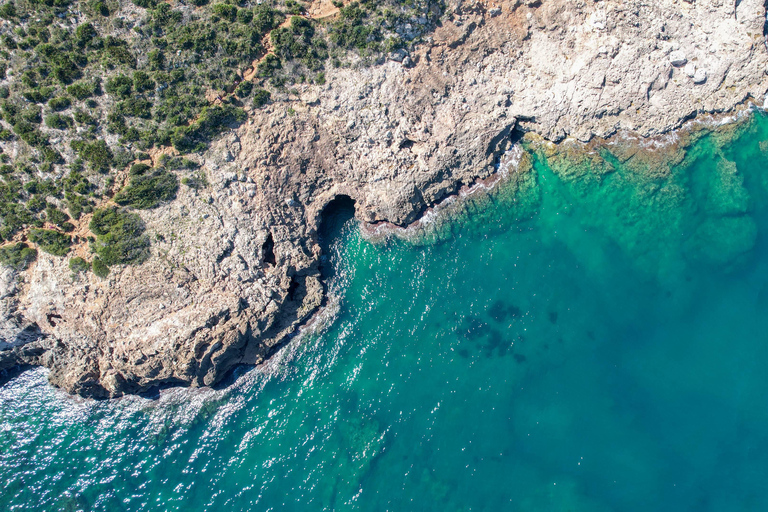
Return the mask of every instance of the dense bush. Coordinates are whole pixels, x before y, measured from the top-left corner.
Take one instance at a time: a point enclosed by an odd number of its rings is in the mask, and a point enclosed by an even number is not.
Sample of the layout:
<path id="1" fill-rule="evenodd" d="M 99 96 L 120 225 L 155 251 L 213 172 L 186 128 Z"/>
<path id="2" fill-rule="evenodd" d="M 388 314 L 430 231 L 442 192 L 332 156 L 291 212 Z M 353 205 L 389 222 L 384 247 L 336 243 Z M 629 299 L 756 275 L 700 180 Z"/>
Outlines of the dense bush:
<path id="1" fill-rule="evenodd" d="M 149 257 L 149 239 L 144 233 L 145 227 L 141 218 L 137 215 L 115 207 L 109 207 L 95 211 L 88 228 L 98 237 L 91 246 L 92 250 L 100 257 L 102 262 L 108 266 L 116 264 L 140 264 Z"/>
<path id="2" fill-rule="evenodd" d="M 238 10 L 236 6 L 225 4 L 214 4 L 212 8 L 213 13 L 231 22 L 235 21 L 237 17 Z"/>
<path id="3" fill-rule="evenodd" d="M 242 123 L 246 117 L 245 112 L 240 108 L 230 105 L 214 105 L 203 109 L 198 119 L 190 125 L 177 128 L 171 137 L 171 141 L 176 149 L 183 153 L 204 150 L 209 142 L 220 133 L 226 129 Z"/>
<path id="4" fill-rule="evenodd" d="M 124 101 L 120 102 L 117 106 L 117 111 L 121 114 L 125 116 L 138 117 L 146 119 L 151 118 L 151 111 L 152 103 L 143 98 L 137 97 L 131 97 Z"/>
<path id="5" fill-rule="evenodd" d="M 69 214 L 72 218 L 77 219 L 84 213 L 90 213 L 93 209 L 91 202 L 86 198 L 76 193 L 68 192 L 66 195 L 66 203 Z"/>
<path id="6" fill-rule="evenodd" d="M 55 230 L 32 228 L 29 233 L 29 240 L 38 245 L 43 251 L 56 256 L 64 256 L 69 252 L 72 240 L 70 236 Z"/>
<path id="7" fill-rule="evenodd" d="M 141 176 L 147 173 L 146 171 L 150 170 L 152 166 L 142 163 L 138 163 L 131 166 L 129 173 L 132 176 Z"/>
<path id="8" fill-rule="evenodd" d="M 99 258 L 95 257 L 92 263 L 92 270 L 95 275 L 101 278 L 105 278 L 109 275 L 110 271 L 108 266 Z"/>
<path id="9" fill-rule="evenodd" d="M 140 174 L 132 174 L 129 185 L 125 187 L 115 196 L 114 201 L 118 204 L 125 206 L 129 206 L 140 209 L 146 209 L 153 208 L 159 205 L 161 201 L 168 201 L 174 199 L 178 190 L 179 183 L 176 175 L 162 169 L 158 169 L 153 172 L 144 172 Z"/>
<path id="10" fill-rule="evenodd" d="M 269 92 L 261 88 L 256 88 L 253 94 L 253 100 L 254 106 L 259 107 L 263 106 L 269 102 L 271 96 Z"/>
<path id="11" fill-rule="evenodd" d="M 73 142 L 73 147 L 78 153 L 82 159 L 90 163 L 93 169 L 97 171 L 104 172 L 108 171 L 113 162 L 113 153 L 104 140 L 99 140 L 89 143 L 81 141 Z"/>
<path id="12" fill-rule="evenodd" d="M 53 114 L 46 116 L 45 121 L 46 126 L 55 129 L 61 130 L 65 130 L 69 128 L 73 125 L 73 121 L 71 117 L 65 115 L 57 114 Z"/>
<path id="13" fill-rule="evenodd" d="M 109 78 L 106 83 L 105 88 L 106 92 L 119 98 L 124 99 L 130 97 L 133 85 L 133 81 L 128 75 L 119 74 L 119 75 Z"/>
<path id="14" fill-rule="evenodd" d="M 133 76 L 133 86 L 136 91 L 140 93 L 153 90 L 155 86 L 155 83 L 146 72 L 142 71 L 136 71 Z"/>
<path id="15" fill-rule="evenodd" d="M 29 264 L 35 260 L 37 256 L 37 251 L 26 244 L 21 242 L 16 243 L 0 247 L 0 263 L 18 270 L 23 270 L 27 268 Z"/>
<path id="16" fill-rule="evenodd" d="M 240 83 L 234 92 L 237 97 L 241 98 L 245 98 L 250 95 L 253 89 L 253 82 L 249 81 L 245 81 Z"/>
<path id="17" fill-rule="evenodd" d="M 61 111 L 66 109 L 71 106 L 71 101 L 68 97 L 62 96 L 60 97 L 56 97 L 49 100 L 48 105 L 52 110 L 57 111 Z"/>
<path id="18" fill-rule="evenodd" d="M 66 232 L 70 232 L 74 230 L 74 225 L 69 222 L 70 218 L 67 214 L 53 206 L 48 206 L 46 209 L 46 220 L 51 223 L 55 225 L 61 229 Z"/>
<path id="19" fill-rule="evenodd" d="M 74 257 L 69 260 L 68 267 L 75 273 L 86 272 L 92 268 L 89 262 L 81 257 Z"/>
<path id="20" fill-rule="evenodd" d="M 92 96 L 96 94 L 97 88 L 97 84 L 92 82 L 81 81 L 83 82 L 78 82 L 71 85 L 66 88 L 68 94 L 79 100 L 83 100 Z"/>

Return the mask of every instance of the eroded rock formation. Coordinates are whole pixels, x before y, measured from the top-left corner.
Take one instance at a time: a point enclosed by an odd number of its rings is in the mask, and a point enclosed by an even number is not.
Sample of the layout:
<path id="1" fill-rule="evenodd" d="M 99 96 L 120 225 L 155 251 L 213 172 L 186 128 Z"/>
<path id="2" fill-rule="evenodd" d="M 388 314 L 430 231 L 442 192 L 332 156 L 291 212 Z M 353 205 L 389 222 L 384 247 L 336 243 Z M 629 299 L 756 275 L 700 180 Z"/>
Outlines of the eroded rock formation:
<path id="1" fill-rule="evenodd" d="M 764 2 L 707 0 L 612 1 L 529 0 L 500 3 L 453 1 L 440 27 L 415 51 L 368 68 L 328 70 L 326 85 L 300 87 L 299 96 L 276 97 L 271 106 L 251 112 L 247 122 L 215 143 L 204 156 L 207 188 L 183 188 L 174 202 L 141 214 L 153 239 L 151 258 L 141 266 L 114 267 L 106 280 L 90 274 L 73 276 L 64 259 L 42 254 L 25 273 L 4 269 L 0 275 L 0 370 L 32 363 L 51 367 L 50 382 L 73 393 L 102 397 L 141 392 L 159 384 L 211 385 L 221 380 L 235 364 L 259 364 L 321 306 L 324 293 L 318 267 L 317 227 L 322 208 L 340 193 L 355 199 L 357 218 L 364 222 L 389 221 L 403 226 L 415 220 L 424 209 L 465 185 L 491 176 L 515 129 L 536 132 L 549 139 L 608 137 L 623 129 L 647 136 L 668 132 L 699 113 L 730 111 L 750 98 L 761 105 L 768 86 Z"/>

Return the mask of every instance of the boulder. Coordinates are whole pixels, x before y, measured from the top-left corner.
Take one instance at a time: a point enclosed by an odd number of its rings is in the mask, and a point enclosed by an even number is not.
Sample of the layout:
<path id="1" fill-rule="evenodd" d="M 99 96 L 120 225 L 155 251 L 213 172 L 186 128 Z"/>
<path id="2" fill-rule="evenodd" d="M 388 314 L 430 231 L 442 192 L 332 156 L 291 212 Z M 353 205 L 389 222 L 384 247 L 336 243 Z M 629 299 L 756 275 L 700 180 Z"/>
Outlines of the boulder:
<path id="1" fill-rule="evenodd" d="M 684 66 L 688 62 L 684 52 L 680 50 L 676 50 L 669 53 L 669 58 L 670 62 L 673 66 L 678 67 Z"/>
<path id="2" fill-rule="evenodd" d="M 707 79 L 707 75 L 706 71 L 702 69 L 697 69 L 692 79 L 694 84 L 701 84 L 705 83 Z"/>

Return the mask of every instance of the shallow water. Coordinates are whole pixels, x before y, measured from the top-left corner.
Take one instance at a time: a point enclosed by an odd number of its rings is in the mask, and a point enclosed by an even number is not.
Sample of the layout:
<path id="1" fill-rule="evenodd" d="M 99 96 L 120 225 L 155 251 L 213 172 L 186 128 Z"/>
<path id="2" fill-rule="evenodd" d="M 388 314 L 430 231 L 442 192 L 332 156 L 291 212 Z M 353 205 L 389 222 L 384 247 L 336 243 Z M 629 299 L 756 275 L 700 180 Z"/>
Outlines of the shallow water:
<path id="1" fill-rule="evenodd" d="M 768 509 L 768 343 L 768 154 L 759 143 L 768 140 L 768 120 L 758 113 L 732 136 L 704 137 L 688 148 L 678 165 L 626 160 L 610 148 L 591 161 L 535 156 L 533 170 L 489 196 L 465 203 L 465 211 L 415 241 L 368 242 L 348 224 L 330 259 L 336 271 L 332 286 L 340 301 L 326 311 L 326 329 L 297 338 L 266 367 L 240 373 L 232 387 L 222 390 L 169 390 L 155 401 L 134 397 L 101 403 L 68 397 L 45 384 L 45 370 L 28 371 L 0 388 L 0 510 L 395 510 L 644 511 L 653 510 L 739 511 Z"/>

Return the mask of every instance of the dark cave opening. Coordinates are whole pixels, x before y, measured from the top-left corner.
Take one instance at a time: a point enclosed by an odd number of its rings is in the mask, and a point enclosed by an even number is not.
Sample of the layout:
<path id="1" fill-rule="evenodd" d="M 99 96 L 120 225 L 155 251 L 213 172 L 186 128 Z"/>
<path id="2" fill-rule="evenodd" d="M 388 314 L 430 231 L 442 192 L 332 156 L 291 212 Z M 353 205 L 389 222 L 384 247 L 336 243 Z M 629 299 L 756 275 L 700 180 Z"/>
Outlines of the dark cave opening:
<path id="1" fill-rule="evenodd" d="M 276 258 L 274 252 L 274 242 L 273 237 L 271 231 L 262 246 L 262 251 L 264 263 L 274 266 L 276 265 Z"/>
<path id="2" fill-rule="evenodd" d="M 318 229 L 318 239 L 322 252 L 320 267 L 321 275 L 325 278 L 332 276 L 332 265 L 328 258 L 332 244 L 340 235 L 345 225 L 354 218 L 355 212 L 355 202 L 349 195 L 337 195 L 334 199 L 329 202 L 323 209 L 320 215 L 320 219 Z"/>

